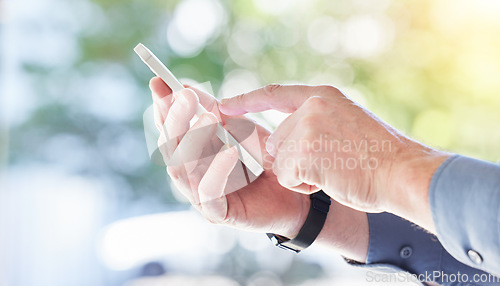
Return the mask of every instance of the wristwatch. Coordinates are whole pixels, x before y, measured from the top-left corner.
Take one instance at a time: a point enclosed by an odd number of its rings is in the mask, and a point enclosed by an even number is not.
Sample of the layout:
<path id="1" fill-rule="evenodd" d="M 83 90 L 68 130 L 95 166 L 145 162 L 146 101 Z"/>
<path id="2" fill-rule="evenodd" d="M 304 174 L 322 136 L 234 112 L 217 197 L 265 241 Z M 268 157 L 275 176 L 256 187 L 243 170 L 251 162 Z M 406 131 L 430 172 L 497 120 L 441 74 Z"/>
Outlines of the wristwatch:
<path id="1" fill-rule="evenodd" d="M 283 236 L 270 233 L 266 234 L 272 242 L 277 246 L 283 249 L 290 250 L 298 253 L 311 245 L 315 240 L 323 228 L 331 203 L 331 198 L 322 191 L 318 191 L 310 196 L 311 204 L 309 212 L 305 222 L 297 235 L 294 239 L 289 239 Z"/>

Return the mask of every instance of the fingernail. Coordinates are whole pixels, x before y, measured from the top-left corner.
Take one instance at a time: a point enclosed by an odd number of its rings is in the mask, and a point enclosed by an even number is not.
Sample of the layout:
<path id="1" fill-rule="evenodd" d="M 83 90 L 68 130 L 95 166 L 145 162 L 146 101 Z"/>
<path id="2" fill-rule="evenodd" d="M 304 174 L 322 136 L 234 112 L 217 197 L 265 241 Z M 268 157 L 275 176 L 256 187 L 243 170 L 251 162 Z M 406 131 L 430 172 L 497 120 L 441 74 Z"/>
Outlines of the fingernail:
<path id="1" fill-rule="evenodd" d="M 225 98 L 221 100 L 220 103 L 222 105 L 224 105 L 228 103 L 229 101 L 229 99 Z"/>

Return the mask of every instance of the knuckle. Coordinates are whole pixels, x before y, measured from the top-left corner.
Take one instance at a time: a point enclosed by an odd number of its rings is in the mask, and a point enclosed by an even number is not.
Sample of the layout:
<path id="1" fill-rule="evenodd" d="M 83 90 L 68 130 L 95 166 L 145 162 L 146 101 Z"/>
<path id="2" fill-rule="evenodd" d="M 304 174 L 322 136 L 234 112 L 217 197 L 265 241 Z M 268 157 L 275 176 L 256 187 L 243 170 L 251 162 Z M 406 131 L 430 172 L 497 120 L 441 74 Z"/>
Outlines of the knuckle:
<path id="1" fill-rule="evenodd" d="M 314 87 L 314 94 L 320 95 L 323 96 L 329 96 L 342 94 L 339 89 L 333 86 L 329 85 L 320 85 Z"/>
<path id="2" fill-rule="evenodd" d="M 227 223 L 225 218 L 214 216 L 213 214 L 207 213 L 207 212 L 203 210 L 203 204 L 201 209 L 203 217 L 210 223 L 216 225 L 222 225 Z"/>
<path id="3" fill-rule="evenodd" d="M 320 182 L 320 177 L 318 172 L 316 172 L 310 168 L 312 166 L 305 166 L 307 167 L 299 168 L 298 175 L 299 180 L 300 180 L 307 183 L 305 184 L 312 185 L 318 185 L 322 182 Z M 309 188 L 309 193 L 311 193 L 315 191 L 313 188 Z"/>
<path id="4" fill-rule="evenodd" d="M 315 140 L 319 137 L 321 133 L 319 133 L 315 127 L 313 127 L 304 131 L 303 140 L 307 142 L 308 146 L 309 146 L 314 143 Z"/>
<path id="5" fill-rule="evenodd" d="M 200 121 L 206 123 L 203 125 L 207 125 L 216 124 L 219 120 L 215 114 L 210 112 L 206 112 L 202 114 L 201 114 L 199 118 Z"/>
<path id="6" fill-rule="evenodd" d="M 172 105 L 171 109 L 168 112 L 166 116 L 165 124 L 171 123 L 174 122 L 178 122 L 176 121 L 182 119 L 182 114 L 186 111 L 183 111 L 184 109 L 179 102 L 175 101 Z"/>
<path id="7" fill-rule="evenodd" d="M 307 133 L 308 131 L 313 130 L 316 128 L 316 127 L 320 122 L 318 117 L 312 114 L 309 114 L 304 116 L 299 120 L 298 125 L 298 127 Z"/>
<path id="8" fill-rule="evenodd" d="M 276 91 L 280 88 L 281 88 L 281 85 L 279 84 L 268 84 L 270 85 L 266 85 L 263 89 L 264 93 L 267 97 L 272 97 L 274 96 Z"/>
<path id="9" fill-rule="evenodd" d="M 200 203 L 200 212 L 205 219 L 207 221 L 212 224 L 217 225 L 221 225 L 226 224 L 228 223 L 228 219 L 225 217 L 215 214 L 211 213 L 211 211 L 206 209 L 207 207 L 207 205 L 202 203 L 201 205 Z"/>
<path id="10" fill-rule="evenodd" d="M 237 219 L 233 217 L 229 216 L 229 215 L 227 212 L 226 215 L 222 217 L 221 218 L 219 222 L 220 225 L 236 225 L 237 223 Z"/>
<path id="11" fill-rule="evenodd" d="M 184 89 L 180 91 L 181 96 L 184 96 L 189 103 L 190 104 L 197 104 L 198 102 L 198 97 L 194 90 L 187 88 Z"/>
<path id="12" fill-rule="evenodd" d="M 179 168 L 170 166 L 167 167 L 167 172 L 172 179 L 175 180 L 179 180 L 181 176 L 181 172 Z"/>
<path id="13" fill-rule="evenodd" d="M 307 100 L 304 104 L 308 111 L 314 112 L 318 112 L 324 111 L 327 107 L 327 102 L 323 97 L 319 96 L 313 96 L 308 99 Z"/>
<path id="14" fill-rule="evenodd" d="M 205 220 L 214 225 L 218 225 L 219 223 L 219 222 L 209 216 L 205 214 L 202 215 L 204 216 Z"/>
<path id="15" fill-rule="evenodd" d="M 245 105 L 244 104 L 246 101 L 248 96 L 247 93 L 244 93 L 239 95 L 235 97 L 234 98 L 234 103 L 239 106 Z"/>
<path id="16" fill-rule="evenodd" d="M 318 127 L 319 121 L 317 117 L 311 116 L 307 116 L 304 120 L 299 123 L 299 127 L 302 131 L 301 132 L 300 141 L 298 142 L 297 155 L 303 156 L 309 154 L 315 142 L 319 136 Z"/>
<path id="17" fill-rule="evenodd" d="M 302 168 L 305 168 L 305 166 L 303 166 L 307 160 L 311 153 L 311 143 L 312 141 L 308 139 L 304 139 L 302 143 L 299 146 L 297 151 L 295 155 L 295 158 L 299 164 Z"/>

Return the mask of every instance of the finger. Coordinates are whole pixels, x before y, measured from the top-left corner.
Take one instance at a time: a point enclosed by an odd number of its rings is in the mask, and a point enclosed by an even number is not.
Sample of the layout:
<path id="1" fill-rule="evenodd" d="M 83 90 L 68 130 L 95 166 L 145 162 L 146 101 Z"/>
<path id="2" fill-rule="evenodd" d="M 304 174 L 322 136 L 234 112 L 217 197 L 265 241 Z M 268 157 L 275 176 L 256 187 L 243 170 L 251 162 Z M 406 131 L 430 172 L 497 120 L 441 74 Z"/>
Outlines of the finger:
<path id="1" fill-rule="evenodd" d="M 200 164 L 202 153 L 206 146 L 208 146 L 215 137 L 217 128 L 217 118 L 211 113 L 203 113 L 200 117 L 185 135 L 179 144 L 176 151 L 182 159 L 182 163 L 186 166 L 186 170 L 188 175 L 192 173 L 195 168 Z"/>
<path id="2" fill-rule="evenodd" d="M 190 184 L 186 184 L 186 180 L 187 176 L 185 169 L 181 166 L 167 166 L 167 172 L 171 179 L 177 190 L 188 199 L 190 203 L 194 205 L 198 205 L 199 204 L 199 200 L 195 200 L 193 192 L 189 185 Z"/>
<path id="3" fill-rule="evenodd" d="M 159 77 L 154 77 L 149 81 L 149 86 L 154 96 L 156 96 L 159 98 L 163 98 L 168 96 L 172 94 L 172 91 L 168 85 Z"/>
<path id="4" fill-rule="evenodd" d="M 172 105 L 167 115 L 164 126 L 163 131 L 166 135 L 167 140 L 171 140 L 176 141 L 173 147 L 175 147 L 181 140 L 184 134 L 189 130 L 190 126 L 190 122 L 193 117 L 196 113 L 198 104 L 198 98 L 193 91 L 188 89 L 184 89 L 179 92 L 177 98 Z M 169 147 L 169 154 L 172 154 L 174 150 Z"/>
<path id="5" fill-rule="evenodd" d="M 198 190 L 202 208 L 202 212 L 206 218 L 213 222 L 222 222 L 226 217 L 228 209 L 227 200 L 224 191 L 230 174 L 238 161 L 238 153 L 235 147 L 233 147 L 218 153 L 215 157 L 200 183 Z"/>
<path id="6" fill-rule="evenodd" d="M 160 77 L 153 77 L 150 81 L 149 86 L 153 93 L 158 99 L 162 98 L 167 97 L 172 94 L 172 90 L 170 88 Z M 185 88 L 192 89 L 199 97 L 199 102 L 210 112 L 217 104 L 217 100 L 211 95 L 205 92 L 190 85 L 184 85 Z"/>
<path id="7" fill-rule="evenodd" d="M 154 110 L 154 114 L 155 124 L 161 132 L 161 126 L 163 126 L 167 114 L 172 104 L 171 90 L 159 77 L 155 77 L 151 79 L 149 84 L 152 94 Z"/>
<path id="8" fill-rule="evenodd" d="M 299 110 L 287 117 L 276 129 L 269 137 L 266 142 L 266 149 L 269 154 L 273 157 L 275 157 L 278 151 L 282 144 L 289 135 L 294 129 L 297 123 L 301 119 L 302 115 L 299 108 Z"/>
<path id="9" fill-rule="evenodd" d="M 268 85 L 263 88 L 259 89 L 231 98 L 223 99 L 220 106 L 220 111 L 227 115 L 239 115 L 250 112 L 259 112 L 271 109 L 277 110 L 283 112 L 289 113 L 293 112 L 299 108 L 309 96 L 313 95 L 314 87 L 302 85 L 280 85 L 274 84 L 272 85 Z"/>
<path id="10" fill-rule="evenodd" d="M 318 190 L 321 182 L 318 169 L 322 161 L 318 159 L 317 155 L 307 151 L 308 147 L 297 144 L 302 137 L 303 128 L 297 125 L 290 135 L 286 138 L 279 149 L 273 164 L 273 171 L 277 177 L 280 184 L 289 189 L 303 193 L 310 193 Z"/>
<path id="11" fill-rule="evenodd" d="M 217 108 L 218 103 L 215 97 L 214 97 L 206 92 L 199 89 L 195 87 L 189 85 L 185 85 L 185 87 L 191 89 L 196 93 L 199 98 L 199 101 L 202 106 L 208 111 L 214 113 L 216 116 L 218 112 L 219 114 L 218 106 Z"/>
<path id="12" fill-rule="evenodd" d="M 220 105 L 216 98 L 206 92 L 191 86 L 187 85 L 184 86 L 191 89 L 198 95 L 200 103 L 207 111 L 213 113 L 222 124 L 225 128 L 225 124 L 229 118 L 230 117 L 220 112 L 219 107 Z"/>
<path id="13" fill-rule="evenodd" d="M 304 194 L 312 194 L 322 189 L 316 186 L 303 183 L 301 185 L 293 187 L 290 187 L 289 189 L 296 192 Z"/>
<path id="14" fill-rule="evenodd" d="M 176 148 L 174 147 L 169 147 L 169 145 L 172 145 L 172 140 L 168 140 L 163 132 L 160 132 L 160 134 L 157 141 L 158 150 L 159 150 L 163 160 L 163 164 L 164 162 L 165 166 L 168 166 L 169 160 L 171 156 L 171 153 L 168 152 L 169 148 Z"/>
<path id="15" fill-rule="evenodd" d="M 199 204 L 199 199 L 196 191 L 199 185 L 201 178 L 201 174 L 204 172 L 203 167 L 204 160 L 201 156 L 204 149 L 209 143 L 212 138 L 215 138 L 216 126 L 217 120 L 213 114 L 209 113 L 204 113 L 200 117 L 185 135 L 175 150 L 173 155 L 168 157 L 170 159 L 165 163 L 170 167 L 166 168 L 169 174 L 179 187 L 179 191 L 189 199 L 192 204 Z M 168 148 L 172 148 L 172 145 L 167 142 Z M 164 151 L 161 153 L 165 156 Z M 206 160 L 210 160 L 209 156 Z M 164 148 L 160 148 L 162 151 Z"/>
<path id="16" fill-rule="evenodd" d="M 311 194 L 321 189 L 314 185 L 309 184 L 302 181 L 300 177 L 300 170 L 301 166 L 297 165 L 284 167 L 279 165 L 279 161 L 275 161 L 273 165 L 273 171 L 277 176 L 278 181 L 280 185 L 286 188 L 299 193 L 307 194 Z"/>
<path id="17" fill-rule="evenodd" d="M 293 155 L 295 146 L 290 146 L 292 145 L 290 141 L 286 141 L 282 144 L 282 148 L 278 150 L 275 161 L 273 162 L 272 169 L 278 180 L 281 185 L 286 188 L 292 188 L 301 185 L 303 182 L 299 178 L 299 172 L 297 160 Z"/>
<path id="18" fill-rule="evenodd" d="M 284 120 L 271 135 L 266 142 L 266 148 L 269 154 L 274 157 L 284 140 L 296 129 L 301 133 L 305 132 L 317 125 L 323 124 L 313 117 L 319 113 L 328 112 L 325 109 L 326 103 L 324 99 L 319 96 L 311 96 L 293 113 Z M 296 141 L 296 149 L 302 142 L 298 137 L 299 141 Z"/>
<path id="19" fill-rule="evenodd" d="M 154 117 L 154 122 L 157 129 L 161 132 L 163 131 L 163 127 L 166 117 L 166 113 L 164 113 L 161 109 L 159 104 L 154 103 L 153 105 Z"/>
<path id="20" fill-rule="evenodd" d="M 155 112 L 158 112 L 158 124 L 162 127 L 166 119 L 168 113 L 173 103 L 173 98 L 172 96 L 162 97 L 164 98 L 159 98 L 155 95 L 153 95 L 154 101 L 153 99 L 153 104 L 156 108 Z"/>

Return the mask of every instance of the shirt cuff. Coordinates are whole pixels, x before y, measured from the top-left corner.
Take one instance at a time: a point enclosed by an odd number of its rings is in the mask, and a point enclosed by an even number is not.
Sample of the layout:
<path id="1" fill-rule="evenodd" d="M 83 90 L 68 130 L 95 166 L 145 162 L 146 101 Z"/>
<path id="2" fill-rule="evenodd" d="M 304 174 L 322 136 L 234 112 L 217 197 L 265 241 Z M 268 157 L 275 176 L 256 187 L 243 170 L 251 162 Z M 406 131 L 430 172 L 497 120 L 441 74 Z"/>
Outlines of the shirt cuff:
<path id="1" fill-rule="evenodd" d="M 368 214 L 369 230 L 369 245 L 366 264 L 386 264 L 394 266 L 401 271 L 406 271 L 415 274 L 425 273 L 428 270 L 435 270 L 439 268 L 439 264 L 442 253 L 442 247 L 434 236 L 428 233 L 416 225 L 395 215 L 387 213 L 382 213 L 378 214 Z"/>
<path id="2" fill-rule="evenodd" d="M 500 165 L 482 161 L 462 156 L 455 155 L 444 162 L 435 173 L 432 179 L 429 191 L 429 199 L 433 218 L 439 240 L 450 254 L 460 261 L 473 267 L 481 269 L 496 275 L 500 275 Z"/>
<path id="3" fill-rule="evenodd" d="M 347 260 L 353 266 L 365 268 L 369 271 L 366 276 L 367 282 L 370 278 L 375 282 L 428 282 L 433 281 L 445 285 L 456 285 L 457 279 L 468 280 L 464 285 L 500 285 L 500 281 L 490 277 L 483 281 L 475 278 L 489 276 L 485 272 L 466 265 L 453 258 L 443 247 L 436 237 L 413 223 L 389 213 L 378 213 L 376 214 L 367 214 L 369 226 L 369 245 L 366 264 L 362 264 Z M 382 273 L 380 275 L 374 274 L 371 270 Z"/>

